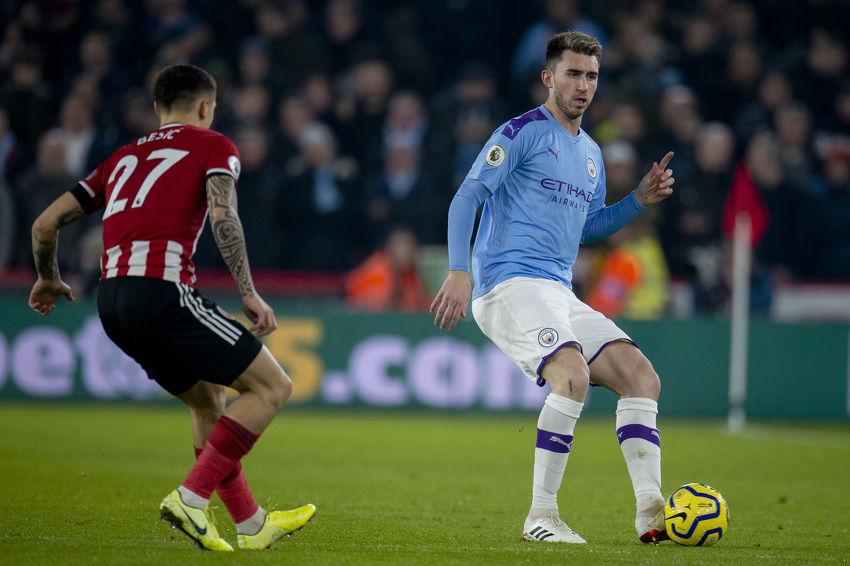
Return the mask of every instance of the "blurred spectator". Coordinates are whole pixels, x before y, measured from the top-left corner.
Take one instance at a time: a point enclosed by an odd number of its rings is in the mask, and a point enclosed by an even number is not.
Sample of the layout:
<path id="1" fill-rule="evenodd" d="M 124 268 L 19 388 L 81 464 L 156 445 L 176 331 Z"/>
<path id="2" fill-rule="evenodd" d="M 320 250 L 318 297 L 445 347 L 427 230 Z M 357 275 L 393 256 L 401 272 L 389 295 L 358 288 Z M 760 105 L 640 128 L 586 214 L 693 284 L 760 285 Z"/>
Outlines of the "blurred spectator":
<path id="1" fill-rule="evenodd" d="M 144 28 L 140 24 L 137 12 L 138 8 L 129 6 L 127 0 L 97 0 L 91 4 L 87 17 L 93 30 L 107 35 L 111 45 L 116 67 L 125 70 L 131 83 L 143 73 L 142 59 L 139 55 L 139 47 L 144 41 Z"/>
<path id="2" fill-rule="evenodd" d="M 739 107 L 733 119 L 733 124 L 739 143 L 746 143 L 749 138 L 755 134 L 764 131 L 773 129 L 773 115 L 779 108 L 788 104 L 793 101 L 793 91 L 790 81 L 784 73 L 777 71 L 768 71 L 762 76 L 757 89 L 757 99 Z"/>
<path id="3" fill-rule="evenodd" d="M 29 1 L 20 3 L 19 17 L 22 24 L 24 36 L 31 42 L 37 42 L 41 56 L 43 77 L 54 87 L 59 84 L 62 72 L 72 63 L 83 28 L 88 22 L 84 19 L 83 2 L 71 1 L 41 2 Z"/>
<path id="4" fill-rule="evenodd" d="M 378 58 L 369 58 L 360 61 L 351 67 L 346 77 L 341 99 L 337 107 L 337 118 L 340 129 L 340 145 L 345 153 L 354 157 L 360 164 L 364 178 L 376 174 L 382 169 L 383 129 L 388 110 L 389 100 L 395 84 L 395 79 L 392 69 L 386 60 Z"/>
<path id="5" fill-rule="evenodd" d="M 69 96 L 63 101 L 59 117 L 59 129 L 64 148 L 66 171 L 69 176 L 76 179 L 81 179 L 94 170 L 100 162 L 109 157 L 112 150 L 97 127 L 94 122 L 94 113 L 90 104 L 80 96 Z"/>
<path id="6" fill-rule="evenodd" d="M 729 315 L 731 311 L 732 298 L 734 258 L 731 241 L 726 241 L 720 246 L 716 277 L 709 279 L 698 279 L 693 286 L 695 310 L 700 313 Z M 761 263 L 752 263 L 750 274 L 750 290 L 749 305 L 751 314 L 764 316 L 768 314 L 772 303 L 774 288 L 770 274 Z"/>
<path id="7" fill-rule="evenodd" d="M 3 36 L 0 45 L 0 77 L 6 77 L 11 75 L 14 64 L 26 46 L 23 29 L 20 20 L 11 19 L 7 21 L 3 30 Z"/>
<path id="8" fill-rule="evenodd" d="M 640 182 L 639 169 L 639 158 L 636 148 L 631 142 L 624 140 L 616 140 L 602 145 L 603 158 L 605 165 L 606 187 L 606 200 L 609 205 L 624 198 L 636 188 Z"/>
<path id="9" fill-rule="evenodd" d="M 66 153 L 63 132 L 55 129 L 45 133 L 39 141 L 36 162 L 28 169 L 21 174 L 14 188 L 17 206 L 18 229 L 16 263 L 20 265 L 32 265 L 31 229 L 33 222 L 46 207 L 63 193 L 73 188 L 80 178 L 69 175 L 66 166 Z M 83 233 L 100 219 L 94 214 L 62 229 L 63 245 L 59 247 L 57 257 L 60 269 L 66 269 L 74 273 L 80 268 L 78 240 Z"/>
<path id="10" fill-rule="evenodd" d="M 308 25 L 310 13 L 307 4 L 302 0 L 285 0 L 281 1 L 263 0 L 256 8 L 254 14 L 255 27 L 259 36 L 267 42 L 272 68 L 289 84 L 298 84 L 309 74 L 318 70 L 328 70 L 329 66 L 324 45 Z"/>
<path id="11" fill-rule="evenodd" d="M 396 227 L 389 232 L 384 245 L 369 256 L 348 275 L 345 287 L 347 305 L 352 308 L 374 312 L 398 311 L 403 312 L 427 312 L 431 298 L 425 294 L 424 287 L 418 268 L 418 244 L 415 234 L 410 230 L 403 227 Z"/>
<path id="12" fill-rule="evenodd" d="M 155 54 L 156 58 L 168 64 L 195 62 L 212 41 L 211 27 L 200 18 L 199 14 L 190 7 L 188 0 L 152 0 L 144 2 L 145 17 L 143 25 L 145 45 L 149 53 Z"/>
<path id="13" fill-rule="evenodd" d="M 465 64 L 472 61 L 477 61 L 496 69 L 502 70 L 511 55 L 511 42 L 502 40 L 508 33 L 518 29 L 516 24 L 528 9 L 530 3 L 520 2 L 506 3 L 487 0 L 431 0 L 420 4 L 421 24 L 427 31 L 427 40 L 435 62 L 435 70 L 439 84 L 443 85 L 458 75 Z M 495 81 L 500 82 L 502 76 L 497 76 Z"/>
<path id="14" fill-rule="evenodd" d="M 272 95 L 276 100 L 288 86 L 281 73 L 272 72 L 271 61 L 268 52 L 268 45 L 264 39 L 256 37 L 250 37 L 242 42 L 239 53 L 237 64 L 237 73 L 238 83 L 243 86 L 257 86 L 268 87 Z"/>
<path id="15" fill-rule="evenodd" d="M 302 154 L 286 163 L 285 180 L 286 194 L 284 206 L 280 219 L 287 233 L 286 240 L 290 245 L 287 254 L 289 268 L 331 271 L 349 269 L 364 256 L 363 247 L 366 237 L 364 224 L 359 213 L 362 201 L 362 190 L 356 162 L 351 158 L 338 155 L 336 141 L 332 133 L 326 126 L 315 122 L 306 127 L 299 140 Z"/>
<path id="16" fill-rule="evenodd" d="M 235 88 L 231 94 L 229 102 L 216 117 L 216 130 L 232 137 L 241 126 L 267 126 L 273 119 L 272 112 L 273 96 L 269 88 L 263 84 L 247 84 Z"/>
<path id="17" fill-rule="evenodd" d="M 803 102 L 816 122 L 831 115 L 831 101 L 830 94 L 838 91 L 842 81 L 845 81 L 850 73 L 850 53 L 846 44 L 847 39 L 846 26 L 838 35 L 821 27 L 809 30 L 807 51 L 802 61 L 791 70 L 792 82 L 797 88 L 795 92 L 796 97 Z"/>
<path id="18" fill-rule="evenodd" d="M 654 320 L 662 318 L 669 302 L 669 277 L 665 257 L 651 217 L 644 212 L 617 232 L 606 239 L 611 248 L 610 252 L 604 257 L 596 285 L 591 289 L 586 304 L 610 318 L 621 318 L 637 320 Z"/>
<path id="19" fill-rule="evenodd" d="M 792 278 L 799 270 L 801 258 L 805 252 L 802 247 L 803 228 L 800 222 L 799 203 L 806 200 L 805 194 L 787 181 L 782 166 L 779 149 L 775 136 L 769 132 L 762 132 L 754 136 L 749 142 L 744 156 L 743 167 L 750 180 L 764 202 L 769 219 L 766 231 L 754 251 L 754 261 L 759 264 L 757 268 L 767 269 L 774 284 L 780 284 Z"/>
<path id="20" fill-rule="evenodd" d="M 700 127 L 696 136 L 695 167 L 690 174 L 681 176 L 676 174 L 676 188 L 673 193 L 663 204 L 662 239 L 671 274 L 692 280 L 699 278 L 711 285 L 719 276 L 719 265 L 721 254 L 720 220 L 725 196 L 731 182 L 731 175 L 735 157 L 735 138 L 729 126 L 716 122 L 710 122 Z"/>
<path id="21" fill-rule="evenodd" d="M 116 65 L 113 52 L 112 40 L 106 32 L 100 31 L 90 31 L 83 36 L 79 45 L 77 61 L 64 70 L 61 95 L 67 95 L 75 78 L 81 75 L 85 75 L 93 81 L 103 103 L 109 104 L 130 86 L 130 77 L 123 67 Z"/>
<path id="22" fill-rule="evenodd" d="M 422 97 L 413 91 L 398 91 L 389 99 L 387 116 L 383 128 L 383 136 L 384 152 L 400 147 L 405 147 L 421 153 L 425 150 L 425 138 L 429 128 L 427 112 Z"/>
<path id="23" fill-rule="evenodd" d="M 512 77 L 516 79 L 534 73 L 539 76 L 545 65 L 543 60 L 547 41 L 556 33 L 569 30 L 578 30 L 596 37 L 604 47 L 608 45 L 608 38 L 603 27 L 591 18 L 583 14 L 580 0 L 544 0 L 544 17 L 536 21 L 524 30 L 514 50 L 510 66 Z"/>
<path id="24" fill-rule="evenodd" d="M 636 105 L 629 101 L 617 100 L 612 105 L 606 117 L 592 130 L 592 138 L 603 145 L 609 142 L 618 141 L 626 142 L 636 154 L 637 164 L 651 164 L 652 160 L 650 153 L 654 148 L 650 147 L 645 116 Z M 606 169 L 608 163 L 606 158 Z"/>
<path id="25" fill-rule="evenodd" d="M 277 107 L 277 126 L 274 132 L 274 141 L 271 157 L 279 163 L 285 164 L 302 152 L 301 141 L 307 128 L 316 122 L 313 115 L 312 110 L 306 99 L 296 93 L 290 93 L 280 100 Z"/>
<path id="26" fill-rule="evenodd" d="M 366 212 L 365 218 L 369 237 L 368 244 L 373 248 L 386 238 L 390 227 L 397 222 L 403 222 L 409 225 L 419 241 L 428 244 L 435 244 L 444 240 L 447 227 L 442 219 L 448 206 L 447 200 L 441 197 L 428 172 L 422 167 L 421 153 L 413 147 L 399 145 L 387 150 L 384 159 L 384 168 L 382 172 L 367 179 L 365 186 Z"/>
<path id="27" fill-rule="evenodd" d="M 612 84 L 608 87 L 602 78 L 599 89 L 615 91 L 619 97 L 632 101 L 646 111 L 650 110 L 661 93 L 682 82 L 681 72 L 673 64 L 671 56 L 674 51 L 661 34 L 649 28 L 643 20 L 632 18 L 626 18 L 621 22 L 616 48 L 618 68 L 610 79 Z"/>
<path id="28" fill-rule="evenodd" d="M 505 121 L 508 106 L 500 96 L 495 74 L 488 66 L 477 63 L 469 63 L 463 67 L 459 75 L 449 87 L 434 98 L 431 122 L 435 137 L 434 146 L 440 153 L 436 160 L 444 165 L 436 173 L 440 175 L 438 182 L 440 186 L 447 187 L 452 196 L 459 186 L 482 147 L 498 125 Z"/>
<path id="29" fill-rule="evenodd" d="M 741 108 L 758 100 L 758 87 L 764 72 L 764 61 L 761 54 L 753 43 L 743 42 L 736 42 L 727 49 L 726 64 L 723 79 L 724 91 L 723 95 L 725 100 L 729 101 L 723 109 L 722 116 L 724 121 L 730 122 Z"/>
<path id="30" fill-rule="evenodd" d="M 722 46 L 722 31 L 719 20 L 699 11 L 695 11 L 686 16 L 682 25 L 680 42 L 681 52 L 678 66 L 684 77 L 684 83 L 694 92 L 700 93 L 701 103 L 701 113 L 709 120 L 720 118 L 728 101 L 722 98 L 719 78 L 723 76 L 724 58 Z"/>
<path id="31" fill-rule="evenodd" d="M 695 147 L 698 137 L 703 126 L 703 120 L 700 113 L 699 102 L 695 92 L 687 86 L 676 85 L 668 88 L 664 91 L 658 103 L 658 125 L 660 129 L 654 136 L 657 142 L 653 155 L 663 152 L 671 151 L 675 153 L 675 173 L 677 179 L 691 176 L 695 170 Z"/>
<path id="32" fill-rule="evenodd" d="M 753 137 L 746 149 L 744 158 L 736 167 L 724 205 L 722 227 L 727 240 L 722 249 L 718 278 L 698 278 L 694 289 L 697 309 L 706 312 L 727 313 L 731 307 L 733 255 L 732 248 L 740 212 L 748 213 L 750 221 L 750 237 L 753 248 L 750 270 L 750 309 L 752 313 L 767 314 L 771 306 L 774 290 L 788 281 L 799 264 L 798 259 L 802 254 L 799 211 L 794 208 L 806 198 L 785 181 L 776 140 L 772 133 L 765 131 Z"/>
<path id="33" fill-rule="evenodd" d="M 442 60 L 437 64 L 435 54 L 429 44 L 430 35 L 432 30 L 422 23 L 428 16 L 423 16 L 423 12 L 428 13 L 429 4 L 414 2 L 384 3 L 383 9 L 384 31 L 388 53 L 398 80 L 398 84 L 408 88 L 413 88 L 427 94 L 431 94 L 436 90 L 438 81 L 437 74 L 446 70 Z"/>
<path id="34" fill-rule="evenodd" d="M 9 181 L 19 159 L 19 152 L 17 138 L 14 132 L 10 129 L 9 116 L 5 108 L 0 107 L 0 184 Z"/>
<path id="35" fill-rule="evenodd" d="M 16 244 L 17 228 L 16 221 L 17 211 L 12 193 L 6 181 L 0 177 L 0 274 L 6 268 L 11 265 L 16 251 Z"/>
<path id="36" fill-rule="evenodd" d="M 347 69 L 366 56 L 373 56 L 385 53 L 384 40 L 378 18 L 378 14 L 374 13 L 366 0 L 328 0 L 325 4 L 322 18 L 324 37 L 324 42 L 327 47 L 331 68 L 331 72 L 335 75 Z"/>
<path id="37" fill-rule="evenodd" d="M 20 159 L 22 163 L 31 163 L 34 159 L 38 142 L 42 134 L 51 126 L 54 114 L 53 87 L 43 79 L 41 57 L 36 49 L 28 48 L 19 53 L 13 65 L 11 77 L 0 86 L 0 107 L 5 108 L 8 114 L 10 127 L 15 134 L 19 143 Z"/>
<path id="38" fill-rule="evenodd" d="M 752 4 L 741 1 L 731 1 L 723 12 L 723 28 L 727 41 L 734 44 L 739 42 L 760 44 L 759 49 L 767 49 L 766 42 L 759 34 L 759 19 L 755 8 Z"/>
<path id="39" fill-rule="evenodd" d="M 826 119 L 821 121 L 814 135 L 813 145 L 818 155 L 824 155 L 836 144 L 845 144 L 850 145 L 850 78 L 843 82 L 832 98 L 832 114 Z"/>
<path id="40" fill-rule="evenodd" d="M 816 171 L 817 159 L 813 152 L 812 139 L 812 126 L 810 114 L 806 106 L 799 102 L 792 102 L 777 109 L 774 115 L 774 125 L 786 178 L 797 187 L 807 187 Z"/>
<path id="41" fill-rule="evenodd" d="M 269 150 L 269 135 L 261 125 L 243 125 L 235 133 L 233 139 L 240 153 L 241 171 L 237 186 L 238 207 L 242 222 L 247 248 L 253 251 L 249 259 L 252 269 L 279 269 L 285 265 L 285 254 L 288 247 L 283 224 L 280 219 L 280 212 L 288 196 L 288 190 L 277 162 L 268 158 Z M 197 266 L 226 268 L 212 234 L 206 229 L 199 240 L 194 260 Z"/>
<path id="42" fill-rule="evenodd" d="M 827 153 L 823 161 L 823 174 L 815 179 L 811 192 L 806 198 L 804 239 L 806 252 L 802 259 L 801 276 L 812 278 L 837 278 L 850 279 L 850 208 L 850 147 L 836 146 Z"/>
<path id="43" fill-rule="evenodd" d="M 119 145 L 125 145 L 159 128 L 159 121 L 154 110 L 154 101 L 150 93 L 140 89 L 129 89 L 122 97 L 120 108 L 120 120 L 118 130 Z"/>
<path id="44" fill-rule="evenodd" d="M 315 119 L 329 125 L 335 125 L 336 119 L 334 113 L 334 106 L 336 102 L 336 97 L 331 80 L 327 73 L 321 72 L 314 72 L 305 78 L 299 86 L 298 92 L 301 98 L 308 107 L 310 112 Z"/>

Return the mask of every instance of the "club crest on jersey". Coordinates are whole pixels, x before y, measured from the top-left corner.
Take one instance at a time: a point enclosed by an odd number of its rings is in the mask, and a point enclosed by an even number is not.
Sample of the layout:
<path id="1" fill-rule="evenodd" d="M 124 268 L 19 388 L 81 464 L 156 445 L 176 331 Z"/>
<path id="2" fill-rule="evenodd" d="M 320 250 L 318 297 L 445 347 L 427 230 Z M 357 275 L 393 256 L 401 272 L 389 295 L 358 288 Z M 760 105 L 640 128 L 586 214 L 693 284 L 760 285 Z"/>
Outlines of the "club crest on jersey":
<path id="1" fill-rule="evenodd" d="M 228 159 L 228 164 L 235 177 L 238 178 L 240 174 L 241 167 L 239 158 L 235 155 L 231 155 Z"/>
<path id="2" fill-rule="evenodd" d="M 556 343 L 558 339 L 558 335 L 557 331 L 552 328 L 543 328 L 538 335 L 538 341 L 541 346 L 546 347 L 552 347 Z"/>
<path id="3" fill-rule="evenodd" d="M 492 167 L 498 167 L 505 161 L 506 155 L 505 149 L 499 144 L 495 144 L 488 149 L 486 153 L 485 162 Z"/>
<path id="4" fill-rule="evenodd" d="M 592 158 L 588 158 L 587 161 L 587 169 L 592 178 L 596 178 L 597 174 L 597 169 L 595 164 Z"/>

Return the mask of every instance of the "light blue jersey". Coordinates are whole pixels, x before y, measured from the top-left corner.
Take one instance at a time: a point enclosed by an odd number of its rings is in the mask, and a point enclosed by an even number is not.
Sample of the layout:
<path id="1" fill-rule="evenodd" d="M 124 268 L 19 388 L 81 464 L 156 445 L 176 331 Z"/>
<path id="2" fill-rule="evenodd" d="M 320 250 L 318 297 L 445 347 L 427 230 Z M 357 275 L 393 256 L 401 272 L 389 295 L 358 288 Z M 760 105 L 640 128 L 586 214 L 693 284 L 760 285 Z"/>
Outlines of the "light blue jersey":
<path id="1" fill-rule="evenodd" d="M 520 276 L 553 280 L 571 288 L 572 267 L 576 259 L 580 243 L 588 243 L 614 233 L 643 210 L 632 195 L 610 207 L 605 206 L 605 171 L 599 146 L 582 130 L 574 137 L 541 106 L 505 123 L 496 130 L 478 156 L 455 199 L 465 196 L 477 207 L 481 203 L 462 190 L 466 187 L 485 187 L 486 197 L 472 255 L 472 271 L 475 282 L 473 300 L 485 294 L 499 283 Z M 450 254 L 452 248 L 453 230 L 450 210 Z M 458 258 L 449 258 L 454 265 Z"/>

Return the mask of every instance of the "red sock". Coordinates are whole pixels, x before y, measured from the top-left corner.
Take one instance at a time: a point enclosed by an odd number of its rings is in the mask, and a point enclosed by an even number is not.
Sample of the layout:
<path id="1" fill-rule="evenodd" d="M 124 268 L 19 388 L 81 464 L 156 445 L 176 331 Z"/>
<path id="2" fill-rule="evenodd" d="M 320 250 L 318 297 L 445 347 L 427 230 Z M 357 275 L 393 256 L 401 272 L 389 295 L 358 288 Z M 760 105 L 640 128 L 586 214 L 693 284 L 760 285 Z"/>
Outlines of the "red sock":
<path id="1" fill-rule="evenodd" d="M 259 507 L 249 488 L 240 461 L 235 466 L 215 489 L 235 523 L 239 523 L 248 519 L 256 513 Z M 200 456 L 202 449 L 194 447 L 196 456 Z"/>
<path id="2" fill-rule="evenodd" d="M 215 424 L 209 436 L 207 443 L 183 485 L 187 489 L 208 500 L 223 479 L 231 473 L 244 455 L 248 453 L 259 436 L 253 433 L 232 419 L 222 416 Z"/>

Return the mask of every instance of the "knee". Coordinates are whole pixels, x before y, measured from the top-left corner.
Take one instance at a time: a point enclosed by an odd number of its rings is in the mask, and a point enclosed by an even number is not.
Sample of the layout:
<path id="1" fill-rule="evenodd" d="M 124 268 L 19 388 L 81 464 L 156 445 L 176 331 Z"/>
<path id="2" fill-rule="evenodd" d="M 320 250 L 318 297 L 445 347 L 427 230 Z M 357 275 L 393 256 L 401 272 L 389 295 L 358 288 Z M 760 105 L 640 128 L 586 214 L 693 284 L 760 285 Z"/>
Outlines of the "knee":
<path id="1" fill-rule="evenodd" d="M 583 402 L 590 384 L 590 371 L 581 354 L 576 348 L 566 347 L 555 354 L 544 366 L 544 377 L 549 383 L 554 394 L 570 398 L 579 402 Z"/>
<path id="2" fill-rule="evenodd" d="M 273 389 L 271 393 L 271 401 L 279 411 L 290 397 L 292 392 L 292 382 L 288 375 L 280 368 L 279 374 L 275 377 Z"/>
<path id="3" fill-rule="evenodd" d="M 645 357 L 636 374 L 639 378 L 636 385 L 636 390 L 632 396 L 636 396 L 648 398 L 658 401 L 661 387 L 660 378 L 649 361 Z"/>

